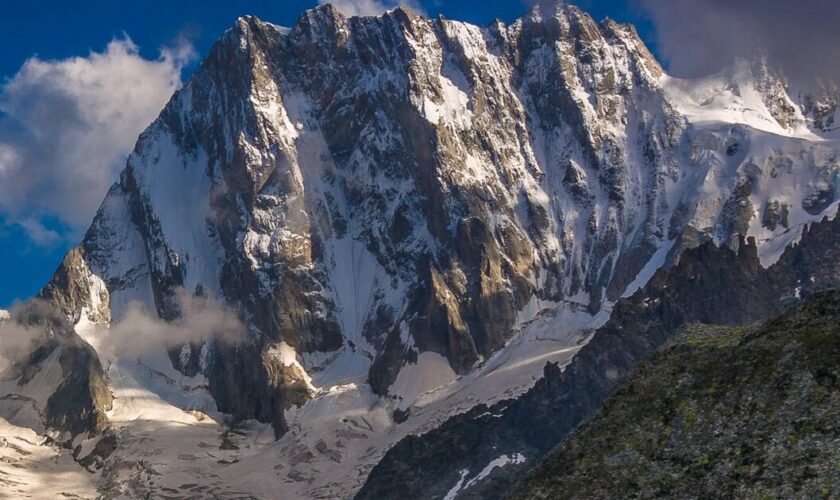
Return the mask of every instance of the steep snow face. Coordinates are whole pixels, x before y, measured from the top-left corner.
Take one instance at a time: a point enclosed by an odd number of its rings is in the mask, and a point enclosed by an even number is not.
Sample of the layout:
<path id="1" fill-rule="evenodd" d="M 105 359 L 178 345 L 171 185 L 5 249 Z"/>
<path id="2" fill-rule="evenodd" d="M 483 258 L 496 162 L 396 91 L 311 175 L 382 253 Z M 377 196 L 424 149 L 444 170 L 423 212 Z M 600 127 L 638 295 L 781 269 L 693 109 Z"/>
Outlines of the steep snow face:
<path id="1" fill-rule="evenodd" d="M 763 64 L 739 60 L 733 68 L 713 76 L 691 80 L 683 80 L 663 77 L 663 86 L 680 112 L 694 123 L 707 123 L 714 122 L 744 125 L 756 130 L 778 135 L 803 138 L 811 140 L 818 139 L 818 135 L 809 128 L 801 109 L 793 102 L 781 80 L 771 75 Z"/>
<path id="2" fill-rule="evenodd" d="M 69 255 L 48 293 L 77 324 L 77 332 L 95 347 L 135 301 L 169 321 L 180 317 L 176 290 L 221 298 L 240 312 L 251 338 L 237 347 L 210 342 L 154 351 L 144 359 L 108 359 L 106 365 L 116 398 L 109 417 L 126 435 L 154 439 L 154 431 L 182 425 L 202 436 L 221 432 L 222 414 L 270 423 L 282 438 L 276 447 L 250 442 L 252 465 L 269 457 L 285 466 L 260 472 L 291 480 L 299 493 L 347 497 L 386 448 L 407 433 L 428 430 L 452 413 L 525 390 L 548 361 L 566 363 L 608 315 L 613 301 L 634 292 L 684 248 L 705 240 L 736 245 L 739 235 L 755 236 L 763 264 L 768 265 L 801 234 L 802 226 L 835 210 L 838 164 L 830 98 L 793 97 L 781 81 L 760 67 L 741 65 L 731 74 L 693 81 L 668 78 L 630 26 L 596 22 L 574 6 L 541 2 L 516 23 L 482 28 L 447 20 L 430 20 L 401 8 L 379 17 L 345 18 L 329 5 L 305 13 L 294 27 L 285 30 L 248 16 L 237 21 L 138 142 L 118 183 L 111 188 L 81 246 Z M 183 467 L 169 455 L 160 457 L 160 466 Z M 210 475 L 218 473 L 214 460 L 200 463 Z"/>
<path id="3" fill-rule="evenodd" d="M 420 396 L 430 391 L 442 388 L 455 382 L 457 377 L 446 359 L 436 353 L 422 352 L 415 363 L 407 364 L 399 373 L 396 380 L 389 389 L 389 393 L 397 399 L 404 406 L 410 406 L 415 403 Z"/>

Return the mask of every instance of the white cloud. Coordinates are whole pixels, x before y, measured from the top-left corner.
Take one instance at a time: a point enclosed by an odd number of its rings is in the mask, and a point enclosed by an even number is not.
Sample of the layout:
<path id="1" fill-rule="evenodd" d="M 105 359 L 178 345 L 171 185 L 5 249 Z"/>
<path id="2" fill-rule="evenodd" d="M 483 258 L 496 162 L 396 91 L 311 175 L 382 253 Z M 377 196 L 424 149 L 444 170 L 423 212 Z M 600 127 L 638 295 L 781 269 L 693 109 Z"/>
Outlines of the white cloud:
<path id="1" fill-rule="evenodd" d="M 195 297 L 181 287 L 176 290 L 179 318 L 169 322 L 164 321 L 138 303 L 131 303 L 122 319 L 104 331 L 97 346 L 98 354 L 113 358 L 134 359 L 161 348 L 172 349 L 188 343 L 201 344 L 206 341 L 233 344 L 247 340 L 247 330 L 235 310 L 213 297 Z M 0 374 L 11 365 L 21 361 L 32 352 L 33 348 L 71 327 L 61 313 L 51 303 L 36 299 L 15 306 L 10 312 L 0 311 Z"/>
<path id="2" fill-rule="evenodd" d="M 16 305 L 11 311 L 0 311 L 0 374 L 13 364 L 21 361 L 30 354 L 34 346 L 42 344 L 54 336 L 60 333 L 61 329 L 68 327 L 65 320 L 56 309 L 47 303 L 37 299 Z"/>
<path id="3" fill-rule="evenodd" d="M 192 47 L 184 42 L 175 48 L 162 49 L 157 60 L 144 59 L 133 42 L 126 38 L 111 41 L 103 52 L 92 52 L 88 56 L 52 61 L 31 57 L 0 89 L 0 219 L 24 228 L 37 244 L 51 244 L 60 239 L 56 232 L 44 227 L 43 220 L 50 217 L 77 231 L 88 225 L 100 202 L 121 169 L 140 132 L 151 123 L 180 84 L 182 68 L 194 57 Z"/>
<path id="4" fill-rule="evenodd" d="M 176 291 L 176 298 L 180 311 L 179 319 L 169 322 L 163 321 L 154 313 L 148 311 L 140 304 L 131 302 L 124 317 L 117 323 L 112 325 L 98 348 L 109 355 L 128 359 L 142 356 L 146 352 L 163 347 L 168 349 L 175 348 L 188 343 L 199 344 L 211 339 L 216 342 L 236 343 L 246 339 L 247 330 L 234 310 L 212 297 L 195 297 L 181 287 Z"/>
<path id="5" fill-rule="evenodd" d="M 418 12 L 423 12 L 420 4 L 415 0 L 401 1 L 395 0 L 319 0 L 319 5 L 331 4 L 339 10 L 344 15 L 348 17 L 359 16 L 376 16 L 402 5 L 406 6 Z"/>
<path id="6" fill-rule="evenodd" d="M 40 221 L 35 218 L 28 217 L 16 221 L 16 223 L 29 237 L 32 242 L 41 247 L 50 247 L 60 242 L 62 239 L 61 235 L 56 231 L 48 228 Z"/>
<path id="7" fill-rule="evenodd" d="M 658 51 L 668 63 L 670 72 L 678 76 L 702 76 L 718 71 L 729 64 L 737 57 L 756 58 L 760 55 L 765 56 L 769 63 L 782 69 L 788 78 L 799 80 L 806 84 L 821 79 L 836 82 L 840 81 L 840 31 L 840 3 L 836 0 L 811 0 L 796 2 L 784 0 L 633 0 L 649 14 L 655 26 Z"/>

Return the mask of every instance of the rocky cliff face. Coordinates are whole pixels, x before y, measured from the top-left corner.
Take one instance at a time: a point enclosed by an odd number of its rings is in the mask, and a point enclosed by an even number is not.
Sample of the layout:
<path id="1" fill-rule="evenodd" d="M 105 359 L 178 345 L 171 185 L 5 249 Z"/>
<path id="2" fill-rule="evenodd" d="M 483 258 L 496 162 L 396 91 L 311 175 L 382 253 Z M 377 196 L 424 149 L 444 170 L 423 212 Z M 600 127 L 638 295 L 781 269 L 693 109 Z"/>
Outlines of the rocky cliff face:
<path id="1" fill-rule="evenodd" d="M 69 256 L 46 292 L 73 318 L 83 309 L 92 322 L 118 321 L 128 302 L 139 300 L 166 320 L 178 317 L 175 289 L 221 297 L 240 310 L 252 333 L 252 341 L 233 347 L 214 346 L 202 369 L 200 344 L 171 355 L 178 369 L 191 375 L 203 370 L 221 411 L 270 422 L 283 433 L 283 411 L 302 398 L 289 395 L 288 382 L 301 379 L 268 353 L 285 343 L 296 351 L 308 373 L 322 372 L 338 360 L 352 360 L 378 395 L 402 397 L 391 389 L 401 369 L 427 351 L 444 357 L 455 374 L 465 375 L 505 345 L 532 301 L 573 300 L 594 312 L 642 284 L 687 224 L 719 242 L 729 242 L 736 234 L 755 233 L 765 242 L 826 208 L 834 199 L 834 161 L 826 148 L 795 137 L 772 142 L 746 124 L 705 125 L 683 109 L 695 105 L 696 89 L 670 81 L 632 29 L 609 21 L 599 24 L 574 6 L 543 1 L 516 23 L 478 28 L 450 20 L 430 20 L 401 8 L 377 18 L 345 18 L 329 5 L 306 13 L 291 30 L 245 17 L 223 36 L 187 84 L 140 139 L 118 184 L 113 187 L 81 246 Z M 776 128 L 791 129 L 783 86 L 749 74 L 750 92 L 773 91 L 764 116 Z M 790 187 L 790 176 L 808 185 Z"/>
<path id="2" fill-rule="evenodd" d="M 224 34 L 186 84 L 139 139 L 118 182 L 111 188 L 82 243 L 66 259 L 40 296 L 60 309 L 102 359 L 111 384 L 126 403 L 111 413 L 130 420 L 140 411 L 131 398 L 142 392 L 183 410 L 270 423 L 279 437 L 296 426 L 302 435 L 326 421 L 350 422 L 333 407 L 341 397 L 378 417 L 358 425 L 378 444 L 347 451 L 347 435 L 359 436 L 358 428 L 335 430 L 330 439 L 294 444 L 296 456 L 359 461 L 352 485 L 325 485 L 331 495 L 347 496 L 389 445 L 409 431 L 428 430 L 453 413 L 487 401 L 479 386 L 499 387 L 495 398 L 521 393 L 537 363 L 571 354 L 590 337 L 563 323 L 568 312 L 577 324 L 601 324 L 616 302 L 635 293 L 660 268 L 675 263 L 683 250 L 704 243 L 735 248 L 748 235 L 754 274 L 775 263 L 808 223 L 835 212 L 839 165 L 829 92 L 796 95 L 764 65 L 742 65 L 725 74 L 698 81 L 678 81 L 665 74 L 631 26 L 595 21 L 576 6 L 543 0 L 510 26 L 499 23 L 483 28 L 444 19 L 428 19 L 402 7 L 378 17 L 346 18 L 330 5 L 308 11 L 289 29 L 244 16 Z M 236 311 L 248 332 L 235 342 L 196 336 L 161 353 L 118 357 L 106 350 L 110 334 L 142 310 L 169 323 L 183 321 L 182 294 L 215 298 Z M 762 315 L 775 305 L 771 292 L 738 310 L 722 309 L 733 322 L 741 311 Z M 428 403 L 457 385 L 459 397 L 433 411 Z M 302 471 L 292 470 L 289 481 L 304 482 Z M 555 327 L 533 327 L 553 318 Z M 726 279 L 715 286 L 737 286 Z"/>
<path id="3" fill-rule="evenodd" d="M 840 293 L 832 291 L 819 293 L 763 326 L 737 327 L 687 326 L 621 384 L 592 418 L 583 424 L 517 487 L 511 498 L 582 498 L 623 496 L 652 497 L 754 496 L 769 495 L 829 497 L 837 494 L 839 480 L 836 415 L 839 411 L 836 358 L 840 350 Z"/>

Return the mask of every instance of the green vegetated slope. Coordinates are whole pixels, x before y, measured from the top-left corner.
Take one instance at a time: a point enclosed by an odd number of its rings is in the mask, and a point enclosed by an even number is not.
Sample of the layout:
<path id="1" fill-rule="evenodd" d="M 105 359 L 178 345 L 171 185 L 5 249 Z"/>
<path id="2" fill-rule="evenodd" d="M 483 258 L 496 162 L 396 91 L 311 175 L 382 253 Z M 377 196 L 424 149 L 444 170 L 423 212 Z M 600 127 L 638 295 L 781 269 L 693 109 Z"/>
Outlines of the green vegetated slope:
<path id="1" fill-rule="evenodd" d="M 751 327 L 686 326 L 617 388 L 594 417 L 585 422 L 518 485 L 512 498 L 750 497 L 755 498 L 840 497 L 840 291 L 822 292 L 764 325 Z"/>

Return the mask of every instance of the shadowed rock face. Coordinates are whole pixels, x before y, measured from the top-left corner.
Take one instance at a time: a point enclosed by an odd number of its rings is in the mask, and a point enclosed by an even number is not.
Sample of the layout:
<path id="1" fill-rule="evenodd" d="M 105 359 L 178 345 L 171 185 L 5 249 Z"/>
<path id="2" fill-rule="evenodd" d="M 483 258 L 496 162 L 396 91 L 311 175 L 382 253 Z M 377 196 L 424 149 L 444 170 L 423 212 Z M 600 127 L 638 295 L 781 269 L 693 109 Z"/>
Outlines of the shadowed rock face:
<path id="1" fill-rule="evenodd" d="M 119 321 L 131 302 L 139 302 L 167 321 L 179 318 L 176 290 L 218 297 L 238 310 L 251 336 L 238 344 L 187 345 L 170 353 L 174 367 L 189 375 L 204 374 L 220 410 L 239 418 L 273 423 L 278 435 L 287 430 L 283 411 L 311 397 L 298 367 L 273 357 L 281 344 L 292 348 L 309 372 L 325 372 L 329 361 L 349 353 L 365 359 L 366 380 L 376 394 L 389 398 L 400 370 L 425 351 L 443 355 L 456 375 L 467 374 L 505 346 L 534 302 L 572 300 L 595 313 L 621 297 L 657 252 L 682 239 L 688 226 L 698 241 L 737 242 L 739 235 L 762 227 L 754 212 L 769 204 L 755 198 L 771 191 L 785 197 L 793 171 L 832 180 L 827 146 L 782 137 L 780 147 L 743 123 L 694 124 L 681 111 L 662 70 L 631 27 L 608 21 L 597 23 L 573 5 L 541 1 L 516 23 L 482 28 L 442 19 L 430 20 L 401 7 L 380 17 L 346 18 L 330 5 L 306 12 L 290 30 L 246 16 L 225 33 L 186 84 L 139 139 L 118 182 L 111 189 L 81 245 L 70 253 L 43 294 L 69 317 L 102 324 Z M 819 193 L 786 210 L 765 209 L 768 240 L 826 208 L 834 199 L 835 185 L 822 183 Z M 767 75 L 759 75 L 775 97 L 767 119 L 792 127 L 784 87 Z"/>
<path id="2" fill-rule="evenodd" d="M 836 359 L 840 351 L 840 294 L 836 290 L 818 293 L 779 317 L 759 327 L 688 326 L 640 366 L 606 399 L 602 408 L 571 435 L 517 486 L 511 498 L 673 497 L 716 496 L 750 497 L 770 494 L 788 496 L 821 496 L 835 494 L 839 478 L 836 422 L 840 408 Z"/>
<path id="3" fill-rule="evenodd" d="M 96 436 L 106 430 L 108 422 L 105 412 L 111 408 L 112 398 L 102 367 L 95 351 L 77 335 L 60 308 L 49 302 L 36 299 L 14 308 L 9 321 L 30 332 L 28 342 L 29 348 L 0 375 L 8 393 L 4 399 L 17 400 L 24 404 L 32 404 L 41 421 L 33 423 L 57 434 L 57 441 L 68 446 L 79 435 L 90 437 Z M 55 375 L 42 377 L 48 371 Z"/>
<path id="4" fill-rule="evenodd" d="M 527 460 L 495 469 L 483 480 L 460 492 L 457 498 L 501 498 L 523 473 L 533 467 L 580 422 L 597 409 L 613 387 L 681 327 L 690 323 L 743 325 L 765 320 L 819 290 L 840 286 L 840 268 L 836 263 L 840 255 L 840 219 L 812 224 L 798 245 L 788 248 L 776 264 L 767 269 L 760 266 L 753 241 L 741 240 L 738 252 L 708 242 L 685 252 L 670 271 L 660 271 L 643 290 L 616 303 L 611 318 L 563 371 L 554 365 L 547 365 L 542 379 L 528 392 L 518 399 L 500 402 L 490 407 L 481 406 L 451 419 L 436 429 L 422 436 L 409 436 L 393 447 L 373 470 L 357 498 L 398 498 L 406 496 L 443 496 L 458 483 L 461 470 L 468 470 L 470 479 L 499 456 L 521 454 Z"/>
<path id="5" fill-rule="evenodd" d="M 104 412 L 111 408 L 112 397 L 96 354 L 91 347 L 75 335 L 69 337 L 62 347 L 62 355 L 58 358 L 65 380 L 49 398 L 46 409 L 47 423 L 48 427 L 70 432 L 73 436 L 84 433 L 94 435 L 103 431 L 108 426 L 108 420 Z"/>

